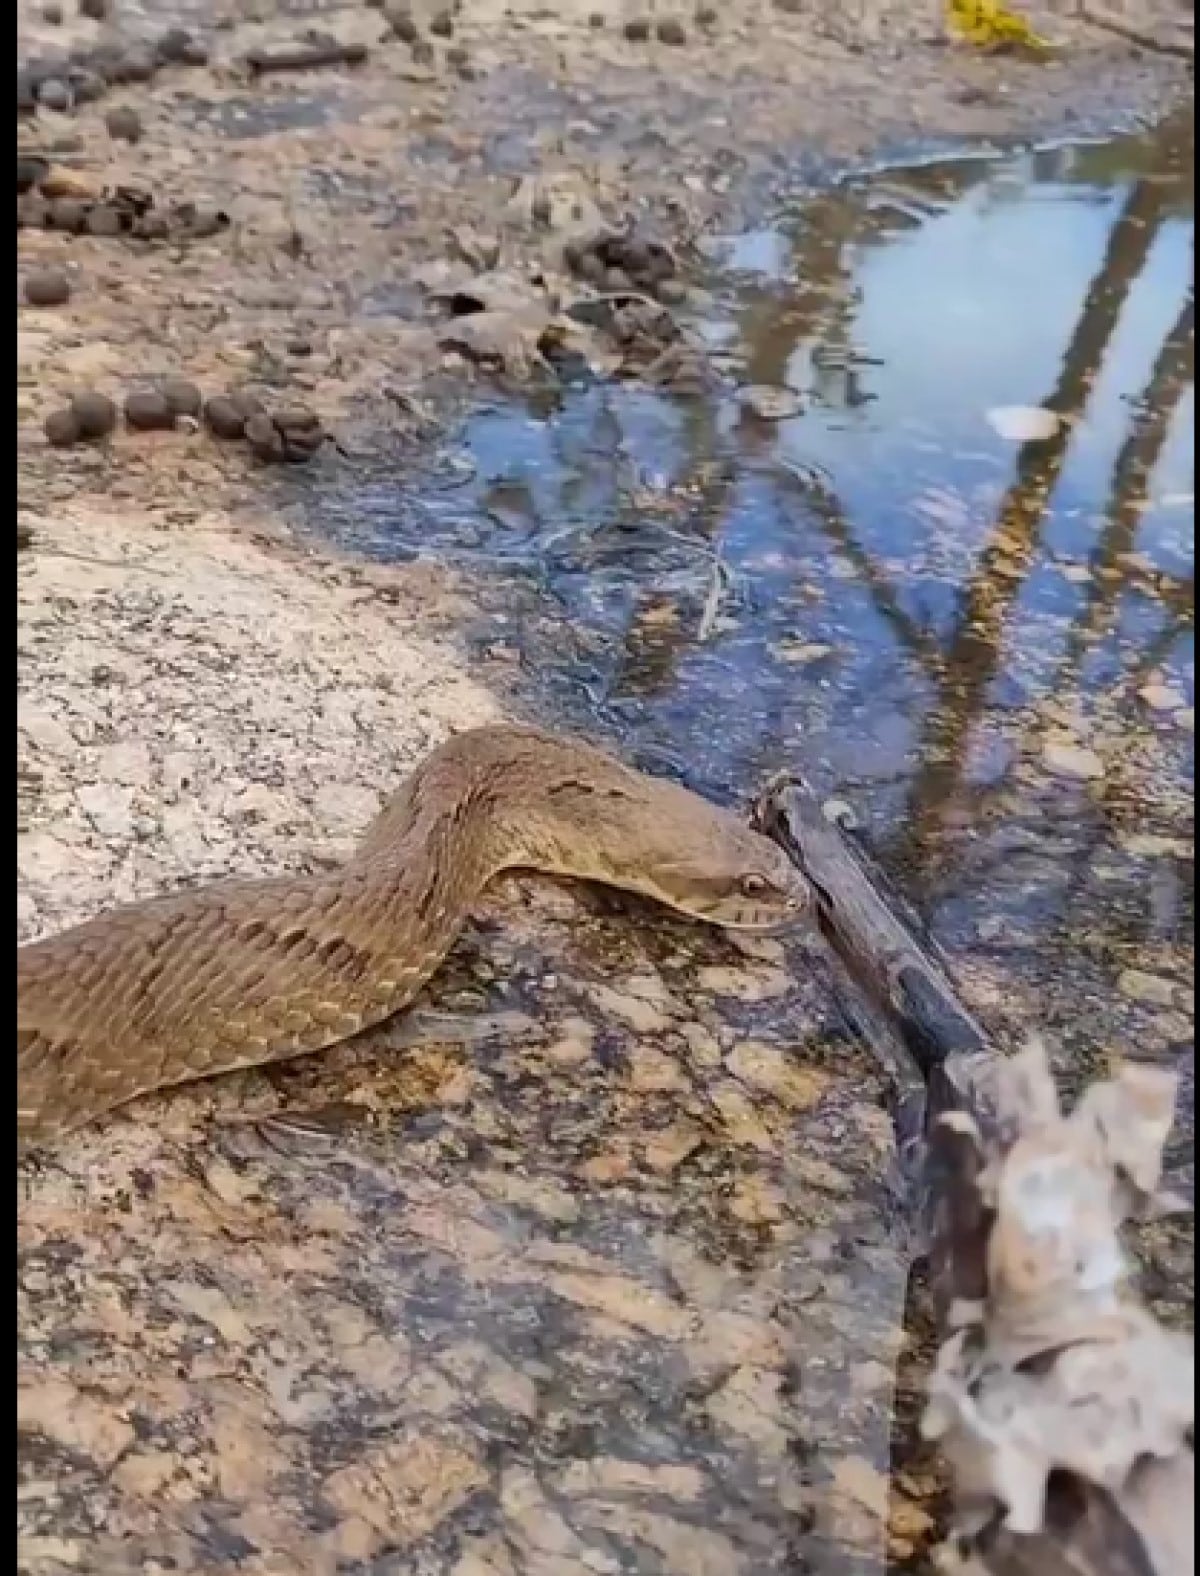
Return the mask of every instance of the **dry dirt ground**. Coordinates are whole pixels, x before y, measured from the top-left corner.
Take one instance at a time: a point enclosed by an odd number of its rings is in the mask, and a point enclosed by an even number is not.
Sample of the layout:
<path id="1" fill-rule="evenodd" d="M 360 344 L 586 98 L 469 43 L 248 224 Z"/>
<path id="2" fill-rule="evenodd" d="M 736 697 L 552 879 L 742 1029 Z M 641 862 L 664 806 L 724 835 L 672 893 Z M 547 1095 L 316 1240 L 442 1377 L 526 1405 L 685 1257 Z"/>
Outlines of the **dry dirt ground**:
<path id="1" fill-rule="evenodd" d="M 650 1571 L 679 1576 L 858 1571 L 919 1553 L 932 1526 L 920 1482 L 888 1487 L 882 1472 L 903 1273 L 878 1222 L 888 1135 L 874 1070 L 835 1035 L 818 988 L 796 978 L 786 956 L 617 919 L 521 889 L 501 897 L 438 991 L 475 1028 L 431 1031 L 402 1057 L 381 1041 L 271 1079 L 250 1076 L 160 1102 L 81 1137 L 19 1183 L 19 1568 L 33 1576 L 142 1570 L 549 1576 Z M 673 244 L 761 205 L 803 160 L 845 159 L 930 135 L 1002 136 L 1162 105 L 1183 87 L 1181 63 L 1051 11 L 1047 24 L 1069 47 L 1050 65 L 947 49 L 934 7 L 724 4 L 705 26 L 682 9 L 683 45 L 625 39 L 634 6 L 467 4 L 426 60 L 365 7 L 178 7 L 212 46 L 212 62 L 18 125 L 18 138 L 96 190 L 125 184 L 227 210 L 232 224 L 211 238 L 154 243 L 22 229 L 17 274 L 65 266 L 73 293 L 64 307 L 18 307 L 19 512 L 33 540 L 18 556 L 18 932 L 24 940 L 119 901 L 221 873 L 305 867 L 346 847 L 402 772 L 436 740 L 497 710 L 469 668 L 457 630 L 471 588 L 427 569 L 369 569 L 289 543 L 272 472 L 201 431 L 125 434 L 93 447 L 51 449 L 41 420 L 75 388 L 122 394 L 165 373 L 307 401 L 345 443 L 312 463 L 350 465 L 356 442 L 394 442 L 398 462 L 477 371 L 430 328 L 424 287 L 450 259 L 501 255 L 509 271 L 544 267 L 557 204 L 643 222 Z M 246 81 L 246 49 L 315 27 L 373 46 L 362 66 Z M 111 25 L 24 8 L 20 55 L 165 25 L 162 7 L 123 8 Z M 263 1148 L 238 1117 L 333 1102 L 349 1116 L 333 1138 Z M 139 110 L 146 134 L 135 147 L 108 137 L 103 116 L 117 102 Z"/>

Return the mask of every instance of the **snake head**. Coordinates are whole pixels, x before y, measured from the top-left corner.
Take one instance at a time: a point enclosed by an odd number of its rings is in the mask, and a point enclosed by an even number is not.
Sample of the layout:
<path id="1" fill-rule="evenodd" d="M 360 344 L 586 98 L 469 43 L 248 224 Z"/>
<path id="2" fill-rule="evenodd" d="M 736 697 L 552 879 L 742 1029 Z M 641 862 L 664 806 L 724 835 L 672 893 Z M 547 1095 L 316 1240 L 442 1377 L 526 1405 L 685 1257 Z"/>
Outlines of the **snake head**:
<path id="1" fill-rule="evenodd" d="M 694 861 L 676 862 L 652 872 L 653 883 L 649 890 L 660 900 L 690 916 L 724 928 L 767 934 L 789 930 L 814 913 L 814 894 L 810 884 L 778 848 L 749 831 L 731 847 L 722 847 L 716 857 L 711 849 Z"/>
<path id="2" fill-rule="evenodd" d="M 681 817 L 666 816 L 653 823 L 653 833 L 644 827 L 636 843 L 636 856 L 624 870 L 611 870 L 609 877 L 693 918 L 725 928 L 767 934 L 790 929 L 815 915 L 815 894 L 809 882 L 778 846 L 726 810 L 681 794 Z"/>

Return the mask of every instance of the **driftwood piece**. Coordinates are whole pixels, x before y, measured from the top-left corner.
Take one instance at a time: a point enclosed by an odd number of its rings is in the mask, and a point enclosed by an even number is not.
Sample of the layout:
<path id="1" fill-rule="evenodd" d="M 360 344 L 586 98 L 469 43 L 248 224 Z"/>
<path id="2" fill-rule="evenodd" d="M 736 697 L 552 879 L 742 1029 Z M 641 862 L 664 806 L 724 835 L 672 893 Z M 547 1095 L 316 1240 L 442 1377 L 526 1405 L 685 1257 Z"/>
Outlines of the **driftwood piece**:
<path id="1" fill-rule="evenodd" d="M 769 787 L 756 808 L 758 824 L 781 844 L 816 887 L 820 933 L 887 1023 L 901 1052 L 896 1113 L 899 1143 L 922 1151 L 931 1281 L 941 1341 L 922 1427 L 941 1446 L 954 1476 L 958 1514 L 953 1536 L 941 1551 L 942 1567 L 972 1576 L 1194 1576 L 1193 1342 L 1164 1328 L 1133 1295 L 1120 1233 L 1127 1220 L 1177 1204 L 1160 1190 L 1163 1149 L 1172 1124 L 1176 1079 L 1160 1069 L 1134 1065 L 1086 1092 L 1069 1115 L 1063 1114 L 1044 1050 L 1035 1041 L 1017 1056 L 1003 1053 L 957 997 L 947 964 L 870 862 L 827 815 L 808 784 L 791 781 Z"/>

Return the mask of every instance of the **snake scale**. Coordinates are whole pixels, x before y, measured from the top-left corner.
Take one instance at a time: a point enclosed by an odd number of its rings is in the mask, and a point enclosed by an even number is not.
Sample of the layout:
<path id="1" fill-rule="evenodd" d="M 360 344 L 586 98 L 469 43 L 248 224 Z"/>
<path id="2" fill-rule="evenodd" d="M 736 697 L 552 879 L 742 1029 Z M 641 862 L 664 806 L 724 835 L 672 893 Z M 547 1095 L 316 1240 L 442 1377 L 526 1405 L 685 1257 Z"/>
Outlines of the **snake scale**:
<path id="1" fill-rule="evenodd" d="M 811 889 L 779 848 L 735 817 L 672 781 L 639 773 L 586 743 L 516 725 L 494 725 L 461 733 L 426 757 L 378 816 L 349 860 L 331 872 L 216 883 L 112 911 L 18 950 L 18 1147 L 40 1146 L 150 1091 L 329 1048 L 408 1006 L 445 957 L 484 887 L 504 870 L 524 869 L 596 882 L 648 896 L 699 921 L 766 933 L 793 925 L 811 911 Z"/>

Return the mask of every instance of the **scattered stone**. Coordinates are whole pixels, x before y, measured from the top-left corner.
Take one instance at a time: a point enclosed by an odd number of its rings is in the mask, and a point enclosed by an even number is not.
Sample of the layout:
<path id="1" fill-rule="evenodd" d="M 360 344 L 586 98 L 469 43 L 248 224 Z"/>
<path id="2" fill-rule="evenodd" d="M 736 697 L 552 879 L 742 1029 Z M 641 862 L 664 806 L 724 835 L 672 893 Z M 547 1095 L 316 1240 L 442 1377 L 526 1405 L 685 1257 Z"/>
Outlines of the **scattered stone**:
<path id="1" fill-rule="evenodd" d="M 118 106 L 109 110 L 105 117 L 105 123 L 108 133 L 112 138 L 134 144 L 141 140 L 143 133 L 141 118 L 133 108 L 128 106 Z"/>
<path id="2" fill-rule="evenodd" d="M 588 26 L 594 30 L 601 30 L 605 28 L 607 20 L 603 13 L 599 12 L 592 12 L 588 18 Z"/>
<path id="3" fill-rule="evenodd" d="M 86 229 L 89 211 L 89 203 L 77 198 L 59 198 L 50 203 L 47 216 L 47 221 L 50 228 L 71 234 L 82 234 Z"/>
<path id="4" fill-rule="evenodd" d="M 73 411 L 67 408 L 52 411 L 45 419 L 43 426 L 44 433 L 50 444 L 55 447 L 68 447 L 80 441 L 82 435 L 79 422 Z"/>
<path id="5" fill-rule="evenodd" d="M 17 548 L 18 552 L 28 549 L 34 544 L 34 532 L 28 522 L 18 519 L 17 524 Z"/>
<path id="6" fill-rule="evenodd" d="M 157 240 L 166 239 L 170 233 L 170 222 L 168 216 L 160 211 L 150 210 L 138 216 L 133 223 L 133 234 L 139 238 L 146 240 Z"/>
<path id="7" fill-rule="evenodd" d="M 71 294 L 71 284 L 66 274 L 57 269 L 39 269 L 28 276 L 25 282 L 24 293 L 26 302 L 33 307 L 46 308 L 60 306 L 69 301 Z"/>
<path id="8" fill-rule="evenodd" d="M 68 83 L 58 78 L 47 78 L 40 83 L 36 90 L 36 99 L 39 106 L 57 112 L 69 112 L 74 105 L 74 95 Z"/>
<path id="9" fill-rule="evenodd" d="M 247 417 L 238 402 L 226 396 L 214 396 L 205 402 L 203 409 L 204 421 L 215 437 L 231 441 L 241 439 L 244 435 Z"/>
<path id="10" fill-rule="evenodd" d="M 1105 770 L 1103 759 L 1094 751 L 1082 746 L 1059 742 L 1050 742 L 1043 749 L 1043 763 L 1053 776 L 1076 781 L 1095 781 L 1104 778 Z"/>
<path id="11" fill-rule="evenodd" d="M 671 46 L 677 47 L 686 45 L 688 41 L 688 35 L 684 26 L 678 19 L 669 17 L 659 20 L 656 27 L 656 32 L 659 42 Z"/>
<path id="12" fill-rule="evenodd" d="M 50 206 L 45 199 L 35 192 L 31 192 L 17 198 L 17 228 L 43 228 L 48 225 Z"/>
<path id="13" fill-rule="evenodd" d="M 719 12 L 712 6 L 702 5 L 696 10 L 695 17 L 697 25 L 703 28 L 712 28 L 716 26 L 719 20 Z"/>
<path id="14" fill-rule="evenodd" d="M 177 413 L 161 390 L 136 390 L 127 397 L 124 403 L 124 414 L 126 423 L 131 429 L 145 431 L 174 429 L 177 419 Z"/>
<path id="15" fill-rule="evenodd" d="M 285 445 L 284 436 L 268 414 L 262 412 L 251 416 L 245 423 L 244 436 L 256 458 L 268 464 L 284 459 Z"/>
<path id="16" fill-rule="evenodd" d="M 470 60 L 469 53 L 464 46 L 458 45 L 448 49 L 446 53 L 446 63 L 462 80 L 469 81 L 474 79 L 476 74 Z"/>
<path id="17" fill-rule="evenodd" d="M 393 35 L 402 41 L 411 45 L 417 41 L 421 35 L 419 27 L 408 7 L 396 5 L 384 7 L 385 19 Z"/>
<path id="18" fill-rule="evenodd" d="M 429 32 L 435 36 L 449 39 L 455 33 L 453 14 L 448 10 L 441 10 L 431 20 L 429 24 Z"/>
<path id="19" fill-rule="evenodd" d="M 110 16 L 112 9 L 111 0 L 79 0 L 78 8 L 80 16 L 93 20 L 102 21 Z"/>
<path id="20" fill-rule="evenodd" d="M 144 83 L 152 80 L 158 69 L 158 58 L 151 49 L 140 46 L 132 46 L 124 51 L 115 63 L 116 75 L 112 80 L 121 83 Z"/>
<path id="21" fill-rule="evenodd" d="M 86 220 L 86 231 L 94 236 L 111 238 L 120 235 L 125 227 L 123 216 L 119 209 L 109 204 L 96 204 L 89 209 Z"/>
<path id="22" fill-rule="evenodd" d="M 77 68 L 72 70 L 69 81 L 77 106 L 96 101 L 105 95 L 108 86 L 107 82 L 97 71 Z"/>
<path id="23" fill-rule="evenodd" d="M 185 28 L 173 27 L 164 32 L 157 41 L 155 48 L 159 61 L 165 64 L 200 66 L 207 64 L 209 57 L 209 51 L 206 45 Z"/>
<path id="24" fill-rule="evenodd" d="M 200 416 L 203 404 L 203 396 L 199 387 L 190 381 L 180 377 L 170 377 L 163 380 L 160 386 L 161 393 L 177 416 L 196 418 Z"/>
<path id="25" fill-rule="evenodd" d="M 1123 970 L 1118 981 L 1118 989 L 1126 998 L 1143 1004 L 1166 1008 L 1174 1006 L 1176 997 L 1176 986 L 1171 980 L 1137 969 Z"/>
<path id="26" fill-rule="evenodd" d="M 89 439 L 102 438 L 112 433 L 117 425 L 118 413 L 116 404 L 107 396 L 97 391 L 85 390 L 73 395 L 70 402 L 70 411 L 78 425 L 81 437 Z"/>
<path id="27" fill-rule="evenodd" d="M 49 165 L 43 158 L 17 155 L 17 192 L 19 196 L 31 191 L 40 185 L 49 171 Z"/>
<path id="28" fill-rule="evenodd" d="M 651 25 L 648 19 L 636 16 L 625 23 L 623 31 L 626 39 L 632 42 L 646 42 L 651 36 Z"/>
<path id="29" fill-rule="evenodd" d="M 52 26 L 60 26 L 64 20 L 64 9 L 56 0 L 48 0 L 48 3 L 44 4 L 41 11 L 42 20 Z"/>

